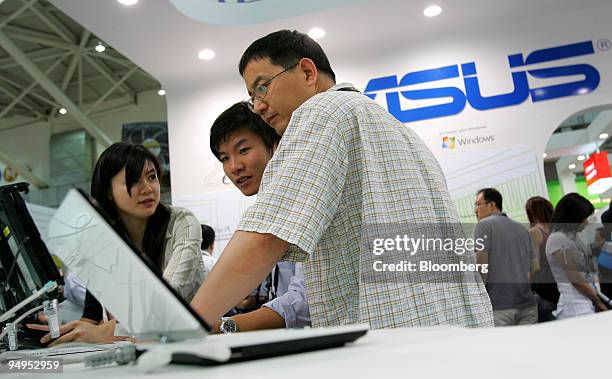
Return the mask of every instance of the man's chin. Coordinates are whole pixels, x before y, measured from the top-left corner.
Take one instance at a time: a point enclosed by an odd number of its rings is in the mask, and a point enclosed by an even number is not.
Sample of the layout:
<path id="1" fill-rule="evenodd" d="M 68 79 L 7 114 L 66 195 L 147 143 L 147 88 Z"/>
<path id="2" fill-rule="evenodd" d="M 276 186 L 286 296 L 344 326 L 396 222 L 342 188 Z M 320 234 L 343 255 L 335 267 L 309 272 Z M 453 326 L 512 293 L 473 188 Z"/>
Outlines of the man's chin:
<path id="1" fill-rule="evenodd" d="M 252 196 L 256 194 L 257 194 L 257 190 L 245 189 L 241 189 L 242 194 L 246 196 Z"/>
<path id="2" fill-rule="evenodd" d="M 282 137 L 288 125 L 289 124 L 287 124 L 283 122 L 278 122 L 273 125 L 269 125 L 276 131 L 276 134 Z"/>

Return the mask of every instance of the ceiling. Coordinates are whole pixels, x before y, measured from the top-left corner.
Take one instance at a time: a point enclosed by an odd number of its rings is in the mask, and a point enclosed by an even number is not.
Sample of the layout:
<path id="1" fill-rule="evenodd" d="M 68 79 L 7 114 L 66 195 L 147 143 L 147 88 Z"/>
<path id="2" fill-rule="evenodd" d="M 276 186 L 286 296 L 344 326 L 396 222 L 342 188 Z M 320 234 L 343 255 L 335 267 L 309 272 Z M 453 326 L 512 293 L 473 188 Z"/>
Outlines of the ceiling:
<path id="1" fill-rule="evenodd" d="M 101 41 L 97 36 L 50 3 L 45 0 L 0 0 L 0 30 L 16 48 L 25 54 L 25 59 L 33 63 L 45 76 L 53 84 L 86 115 L 97 109 L 102 108 L 107 101 L 123 98 L 135 102 L 138 92 L 160 88 L 159 82 L 111 46 L 106 46 L 104 53 L 96 52 L 95 47 Z M 40 77 L 36 79 L 24 69 L 25 62 L 7 51 L 6 45 L 0 43 L 0 125 L 15 116 L 29 120 L 49 120 L 55 117 L 61 117 L 57 111 L 66 105 L 59 101 L 57 95 L 45 89 Z"/>
<path id="2" fill-rule="evenodd" d="M 470 24 L 491 25 L 504 21 L 510 23 L 525 17 L 547 16 L 605 4 L 609 0 L 586 0 L 579 2 L 575 0 L 463 0 L 459 1 L 445 0 L 436 1 L 444 10 L 440 16 L 430 19 L 423 16 L 423 10 L 432 0 L 394 0 L 360 1 L 352 5 L 342 5 L 332 9 L 261 23 L 238 26 L 224 26 L 205 24 L 183 14 L 168 0 L 141 0 L 133 7 L 125 7 L 113 0 L 50 0 L 54 4 L 84 25 L 153 75 L 166 87 L 199 87 L 225 80 L 238 80 L 237 63 L 242 53 L 253 40 L 278 29 L 294 29 L 306 31 L 315 26 L 323 27 L 328 33 L 321 43 L 335 65 L 362 58 L 364 48 L 369 54 L 382 56 L 394 53 L 394 47 L 405 45 L 409 41 L 435 41 L 435 37 L 448 36 Z M 249 7 L 254 20 L 261 18 L 259 12 L 266 10 L 261 5 L 273 0 L 261 0 L 253 2 L 245 2 L 240 6 Z M 218 54 L 212 61 L 202 61 L 197 58 L 198 52 L 205 48 L 213 49 Z M 301 0 L 284 0 L 288 6 Z M 183 0 L 194 2 L 205 0 Z"/>
<path id="3" fill-rule="evenodd" d="M 498 22 L 578 10 L 606 4 L 608 0 L 513 0 L 464 0 L 460 1 L 442 0 L 436 1 L 444 10 L 440 16 L 430 19 L 423 16 L 423 10 L 431 0 L 352 0 L 335 0 L 335 8 L 286 18 L 280 11 L 279 19 L 255 24 L 276 0 L 240 1 L 206 1 L 247 8 L 252 20 L 245 19 L 242 26 L 221 26 L 202 23 L 178 10 L 172 3 L 197 4 L 205 0 L 140 0 L 135 6 L 127 7 L 114 0 L 0 0 L 0 29 L 77 106 L 90 109 L 108 100 L 125 97 L 133 100 L 138 92 L 161 87 L 200 87 L 222 81 L 238 81 L 237 62 L 244 49 L 256 38 L 275 30 L 285 28 L 305 31 L 314 26 L 324 27 L 328 34 L 321 42 L 333 62 L 348 62 L 363 57 L 363 49 L 380 56 L 393 54 L 395 47 L 416 40 L 434 40 L 439 36 L 447 36 L 471 23 L 494 26 Z M 49 119 L 56 116 L 61 103 L 23 70 L 23 64 L 8 54 L 0 45 L 0 126 L 4 118 L 19 116 L 35 119 Z M 205 48 L 216 50 L 217 57 L 210 61 L 199 60 L 196 53 Z M 100 40 L 108 46 L 104 53 L 97 53 L 94 48 Z M 285 4 L 298 6 L 299 0 L 283 0 Z"/>

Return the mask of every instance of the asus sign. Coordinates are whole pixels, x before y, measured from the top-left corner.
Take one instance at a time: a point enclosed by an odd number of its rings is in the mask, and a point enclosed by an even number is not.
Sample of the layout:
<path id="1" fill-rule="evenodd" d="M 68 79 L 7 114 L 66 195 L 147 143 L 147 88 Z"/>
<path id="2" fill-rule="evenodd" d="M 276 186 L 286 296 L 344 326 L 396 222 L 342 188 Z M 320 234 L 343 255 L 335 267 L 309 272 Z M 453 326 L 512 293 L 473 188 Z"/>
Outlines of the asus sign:
<path id="1" fill-rule="evenodd" d="M 522 53 L 508 55 L 508 64 L 514 87 L 512 92 L 489 96 L 482 96 L 475 62 L 447 66 L 426 70 L 407 73 L 398 81 L 397 75 L 374 78 L 369 81 L 364 92 L 369 98 L 374 99 L 379 91 L 384 91 L 389 112 L 402 122 L 411 122 L 459 114 L 468 104 L 474 109 L 481 111 L 518 105 L 530 98 L 532 103 L 590 93 L 596 89 L 600 82 L 600 74 L 596 68 L 586 63 L 559 65 L 561 60 L 594 54 L 593 41 L 576 43 L 533 51 L 525 59 Z M 406 99 L 413 100 L 450 99 L 451 102 L 411 109 L 402 109 L 400 105 L 400 94 Z M 440 87 L 410 90 L 409 86 L 453 78 L 463 78 L 463 87 Z M 566 83 L 530 88 L 528 80 L 528 76 L 546 80 L 580 75 L 581 80 Z M 529 69 L 531 65 L 550 63 L 550 67 Z"/>

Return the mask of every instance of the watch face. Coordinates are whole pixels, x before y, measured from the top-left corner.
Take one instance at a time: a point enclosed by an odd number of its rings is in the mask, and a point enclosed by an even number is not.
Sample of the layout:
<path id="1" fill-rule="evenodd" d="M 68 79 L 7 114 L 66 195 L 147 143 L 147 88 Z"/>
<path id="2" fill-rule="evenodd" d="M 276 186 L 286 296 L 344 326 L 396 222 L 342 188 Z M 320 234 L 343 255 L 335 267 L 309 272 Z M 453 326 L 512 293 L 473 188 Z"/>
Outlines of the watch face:
<path id="1" fill-rule="evenodd" d="M 238 328 L 236 323 L 234 320 L 230 319 L 229 321 L 228 319 L 227 326 L 230 333 L 234 333 L 238 331 Z"/>
<path id="2" fill-rule="evenodd" d="M 235 333 L 238 331 L 238 327 L 236 322 L 232 319 L 228 318 L 223 320 L 220 326 L 220 330 L 224 333 Z"/>

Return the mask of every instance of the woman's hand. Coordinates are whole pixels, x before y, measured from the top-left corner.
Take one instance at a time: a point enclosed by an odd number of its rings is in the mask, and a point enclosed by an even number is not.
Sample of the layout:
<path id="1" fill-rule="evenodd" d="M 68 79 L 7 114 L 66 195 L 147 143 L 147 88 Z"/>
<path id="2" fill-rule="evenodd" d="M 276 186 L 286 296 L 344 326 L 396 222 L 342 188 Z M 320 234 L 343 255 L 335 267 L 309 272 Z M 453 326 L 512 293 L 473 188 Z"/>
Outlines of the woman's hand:
<path id="1" fill-rule="evenodd" d="M 53 341 L 49 346 L 50 347 L 60 344 L 70 342 L 101 343 L 111 343 L 115 341 L 125 339 L 125 337 L 118 337 L 114 336 L 115 327 L 116 321 L 114 320 L 97 325 L 87 321 L 80 320 L 76 320 L 60 326 L 60 337 Z M 28 324 L 27 327 L 31 329 L 48 331 L 49 327 L 46 325 Z M 40 343 L 47 343 L 51 341 L 51 335 L 49 333 L 41 338 Z"/>
<path id="2" fill-rule="evenodd" d="M 606 305 L 601 301 L 596 301 L 595 304 L 595 311 L 598 312 L 607 311 L 608 309 Z"/>

